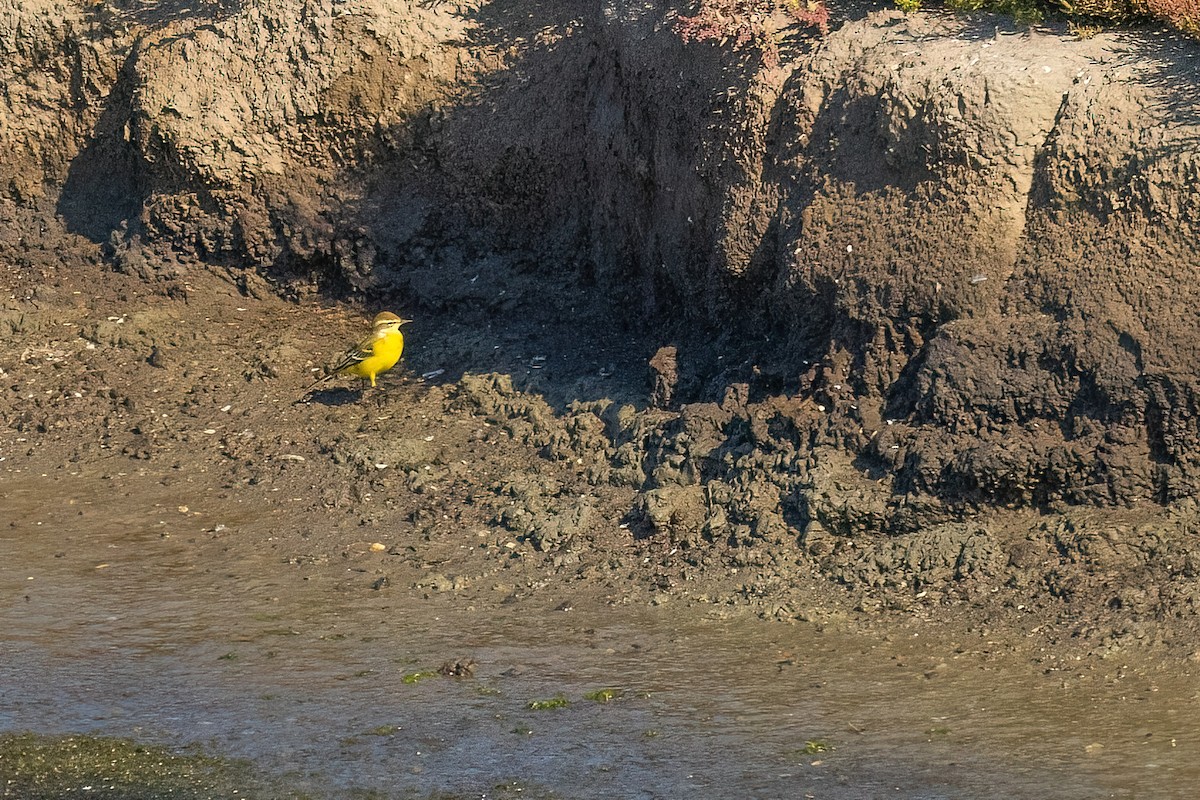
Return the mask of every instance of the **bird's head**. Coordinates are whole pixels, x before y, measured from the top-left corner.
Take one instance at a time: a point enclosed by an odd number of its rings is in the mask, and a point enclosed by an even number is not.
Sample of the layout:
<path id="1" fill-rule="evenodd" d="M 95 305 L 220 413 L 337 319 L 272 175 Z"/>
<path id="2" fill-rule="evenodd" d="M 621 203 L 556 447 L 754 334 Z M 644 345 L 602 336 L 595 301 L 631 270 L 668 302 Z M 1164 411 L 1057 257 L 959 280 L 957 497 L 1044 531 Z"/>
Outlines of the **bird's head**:
<path id="1" fill-rule="evenodd" d="M 381 312 L 374 317 L 372 325 L 374 330 L 379 330 L 384 328 L 398 330 L 401 325 L 411 322 L 412 320 L 402 318 L 390 312 Z"/>

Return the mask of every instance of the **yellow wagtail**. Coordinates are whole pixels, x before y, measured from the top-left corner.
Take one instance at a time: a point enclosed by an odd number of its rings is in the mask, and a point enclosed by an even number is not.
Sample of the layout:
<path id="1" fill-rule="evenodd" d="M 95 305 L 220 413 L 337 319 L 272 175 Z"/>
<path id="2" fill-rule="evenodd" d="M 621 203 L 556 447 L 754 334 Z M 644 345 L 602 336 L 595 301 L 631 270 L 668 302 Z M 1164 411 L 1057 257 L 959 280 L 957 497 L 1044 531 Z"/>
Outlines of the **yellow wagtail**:
<path id="1" fill-rule="evenodd" d="M 311 388 L 335 375 L 347 375 L 369 380 L 371 387 L 376 387 L 376 376 L 392 368 L 399 360 L 403 351 L 404 339 L 399 327 L 412 321 L 401 318 L 391 312 L 382 312 L 375 316 L 372 325 L 372 332 L 346 353 L 332 370 L 312 384 Z"/>

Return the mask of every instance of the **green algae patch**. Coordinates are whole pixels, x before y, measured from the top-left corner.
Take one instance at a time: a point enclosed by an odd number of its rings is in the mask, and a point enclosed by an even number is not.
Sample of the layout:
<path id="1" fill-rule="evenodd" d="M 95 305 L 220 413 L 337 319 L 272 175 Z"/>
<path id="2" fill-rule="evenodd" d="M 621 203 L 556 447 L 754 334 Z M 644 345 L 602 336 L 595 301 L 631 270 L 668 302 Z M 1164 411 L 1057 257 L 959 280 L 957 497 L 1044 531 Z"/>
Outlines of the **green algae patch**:
<path id="1" fill-rule="evenodd" d="M 540 700 L 533 700 L 528 702 L 526 707 L 531 710 L 548 710 L 565 708 L 570 705 L 570 701 L 561 695 L 553 698 Z"/>
<path id="2" fill-rule="evenodd" d="M 414 684 L 422 680 L 433 677 L 437 677 L 438 673 L 434 671 L 417 671 L 402 675 L 401 682 L 404 684 Z"/>
<path id="3" fill-rule="evenodd" d="M 158 800 L 163 797 L 178 800 L 206 800 L 213 797 L 257 797 L 257 785 L 251 779 L 248 764 L 200 755 L 186 755 L 124 739 L 86 736 L 49 736 L 21 733 L 0 735 L 0 775 L 5 776 L 0 788 L 0 798 L 20 798 L 24 800 L 49 800 L 78 795 L 117 798 L 121 800 Z"/>
<path id="4" fill-rule="evenodd" d="M 621 696 L 622 692 L 620 690 L 609 688 L 606 688 L 586 693 L 583 697 L 588 700 L 599 703 L 607 703 Z"/>
<path id="5" fill-rule="evenodd" d="M 363 735 L 378 736 L 391 736 L 397 733 L 400 729 L 398 725 L 384 724 L 363 732 Z"/>

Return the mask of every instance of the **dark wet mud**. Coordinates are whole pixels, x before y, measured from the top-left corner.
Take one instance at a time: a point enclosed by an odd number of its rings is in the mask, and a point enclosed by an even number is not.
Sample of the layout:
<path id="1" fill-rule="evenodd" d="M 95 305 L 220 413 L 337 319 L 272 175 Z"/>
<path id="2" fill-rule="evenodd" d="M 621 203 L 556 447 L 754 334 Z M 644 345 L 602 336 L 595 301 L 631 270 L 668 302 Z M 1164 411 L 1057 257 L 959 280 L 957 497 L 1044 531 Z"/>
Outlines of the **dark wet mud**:
<path id="1" fill-rule="evenodd" d="M 6 657 L 0 667 L 0 730 L 129 738 L 141 746 L 247 762 L 239 797 L 503 797 L 501 786 L 534 797 L 833 797 L 977 798 L 1043 796 L 1049 786 L 1062 798 L 1182 796 L 1196 783 L 1200 710 L 1191 675 L 1140 660 L 1079 660 L 1014 648 L 1013 642 L 909 622 L 886 635 L 864 635 L 809 623 L 789 625 L 759 620 L 726 606 L 621 603 L 596 592 L 512 591 L 500 602 L 452 586 L 459 576 L 404 579 L 363 565 L 374 544 L 352 545 L 326 559 L 290 556 L 266 546 L 259 557 L 220 558 L 235 536 L 267 544 L 275 524 L 270 508 L 248 509 L 175 490 L 188 511 L 129 482 L 129 496 L 149 505 L 117 524 L 96 508 L 104 478 L 76 477 L 73 500 L 50 512 L 41 501 L 38 478 L 11 482 L 15 524 L 1 535 Z M 0 770 L 30 772 L 17 739 L 0 756 Z M 190 762 L 166 762 L 171 775 Z M 131 790 L 113 797 L 156 797 Z"/>
<path id="2" fill-rule="evenodd" d="M 740 620 L 705 619 L 674 611 L 601 613 L 512 606 L 489 616 L 446 609 L 337 609 L 336 619 L 312 619 L 286 612 L 273 618 L 223 619 L 196 642 L 176 635 L 155 653 L 138 655 L 113 635 L 93 638 L 86 668 L 33 642 L 23 642 L 5 668 L 4 685 L 41 684 L 9 707 L 5 726 L 38 730 L 83 730 L 180 747 L 192 744 L 249 761 L 285 786 L 317 796 L 343 796 L 350 790 L 372 790 L 383 796 L 419 796 L 438 791 L 473 797 L 499 784 L 515 783 L 567 797 L 790 796 L 798 789 L 820 797 L 956 797 L 1035 796 L 1057 785 L 1056 797 L 1179 796 L 1195 783 L 1196 698 L 1181 680 L 1157 676 L 1088 672 L 1057 682 L 1008 661 L 981 663 L 978 653 L 950 653 L 910 641 L 884 643 Z M 438 676 L 437 666 L 467 656 L 477 665 L 469 679 Z M 361 634 L 368 618 L 379 635 Z"/>

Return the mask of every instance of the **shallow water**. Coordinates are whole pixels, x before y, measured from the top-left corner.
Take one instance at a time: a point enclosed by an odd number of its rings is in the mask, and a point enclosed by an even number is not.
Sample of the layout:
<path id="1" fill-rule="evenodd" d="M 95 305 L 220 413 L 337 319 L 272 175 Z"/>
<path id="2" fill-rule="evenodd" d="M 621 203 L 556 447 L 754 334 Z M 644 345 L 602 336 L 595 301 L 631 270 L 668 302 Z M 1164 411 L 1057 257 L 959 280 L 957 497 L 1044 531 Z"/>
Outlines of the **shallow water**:
<path id="1" fill-rule="evenodd" d="M 397 593 L 340 593 L 326 581 L 294 579 L 269 566 L 204 564 L 166 502 L 116 514 L 107 502 L 44 505 L 40 482 L 9 480 L 5 487 L 6 525 L 0 528 L 0 730 L 114 735 L 170 745 L 201 743 L 223 755 L 248 758 L 286 786 L 333 797 L 355 788 L 421 796 L 440 790 L 485 797 L 495 785 L 509 782 L 573 798 L 793 798 L 1191 797 L 1200 779 L 1200 701 L 1187 675 L 1115 676 L 1117 668 L 1047 677 L 1025 662 L 956 654 L 935 636 L 886 642 L 673 608 L 580 608 L 563 612 L 532 600 L 473 612 L 445 596 L 410 601 Z M 403 681 L 402 676 L 468 657 L 476 662 L 474 677 Z M 527 703 L 562 696 L 571 702 L 565 709 L 530 710 Z M 609 687 L 619 695 L 608 704 L 586 700 L 584 695 Z"/>

